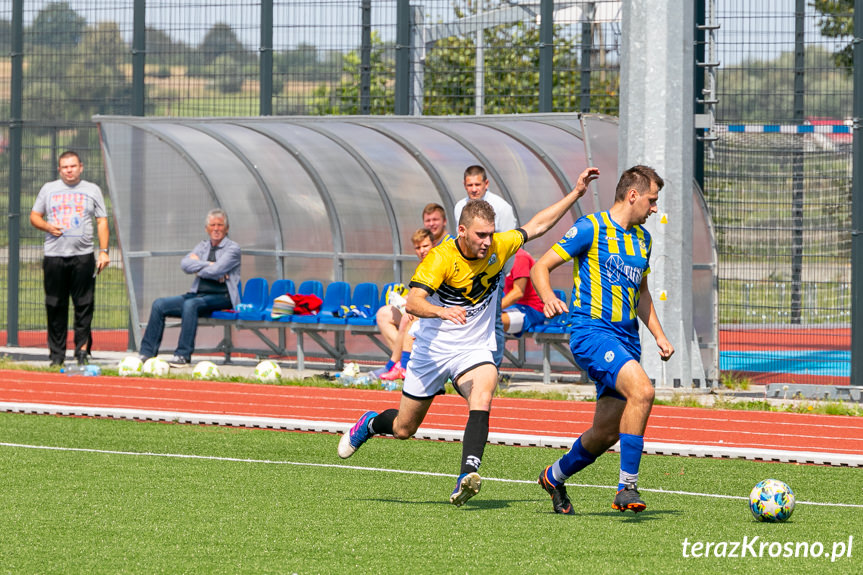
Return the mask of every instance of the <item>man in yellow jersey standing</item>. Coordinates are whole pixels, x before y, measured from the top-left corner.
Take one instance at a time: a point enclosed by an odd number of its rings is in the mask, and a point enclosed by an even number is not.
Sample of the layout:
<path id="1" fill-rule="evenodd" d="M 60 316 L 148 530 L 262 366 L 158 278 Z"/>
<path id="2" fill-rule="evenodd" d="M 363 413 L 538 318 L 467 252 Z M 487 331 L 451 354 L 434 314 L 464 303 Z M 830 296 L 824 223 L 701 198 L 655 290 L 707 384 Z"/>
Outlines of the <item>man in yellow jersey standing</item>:
<path id="1" fill-rule="evenodd" d="M 460 216 L 456 241 L 443 243 L 433 249 L 418 267 L 411 281 L 407 302 L 407 312 L 420 318 L 413 350 L 408 365 L 399 409 L 389 409 L 382 412 L 367 411 L 339 442 L 338 453 L 343 458 L 349 457 L 374 434 L 388 434 L 400 439 L 408 439 L 418 430 L 436 395 L 443 393 L 446 380 L 451 379 L 457 392 L 468 402 L 469 414 L 463 438 L 463 449 L 460 474 L 449 501 L 459 507 L 480 491 L 481 478 L 478 472 L 489 431 L 489 413 L 498 375 L 492 352 L 495 344 L 495 321 L 500 273 L 506 263 L 526 241 L 540 236 L 553 226 L 585 192 L 590 182 L 598 177 L 599 169 L 589 168 L 581 173 L 574 189 L 558 202 L 542 210 L 520 228 L 495 234 L 495 211 L 488 202 L 479 199 L 468 201 Z"/>
<path id="2" fill-rule="evenodd" d="M 621 459 L 618 488 L 612 507 L 617 510 L 639 512 L 646 508 L 637 489 L 638 474 L 644 442 L 644 434 L 654 398 L 654 387 L 639 362 L 641 353 L 637 318 L 642 320 L 656 340 L 661 358 L 667 361 L 675 351 L 661 328 L 647 284 L 652 243 L 651 236 L 643 226 L 649 216 L 657 211 L 656 202 L 664 181 L 652 168 L 638 165 L 625 171 L 618 182 L 614 204 L 609 210 L 581 217 L 556 245 L 542 256 L 530 271 L 533 284 L 544 304 L 544 314 L 549 318 L 569 311 L 571 324 L 570 347 L 576 361 L 596 384 L 597 396 L 593 425 L 578 438 L 569 452 L 540 474 L 539 483 L 551 497 L 554 511 L 563 514 L 575 514 L 563 483 L 571 476 L 588 465 L 620 440 Z M 566 304 L 555 296 L 550 284 L 549 273 L 569 259 L 574 261 L 573 310 L 568 310 Z"/>

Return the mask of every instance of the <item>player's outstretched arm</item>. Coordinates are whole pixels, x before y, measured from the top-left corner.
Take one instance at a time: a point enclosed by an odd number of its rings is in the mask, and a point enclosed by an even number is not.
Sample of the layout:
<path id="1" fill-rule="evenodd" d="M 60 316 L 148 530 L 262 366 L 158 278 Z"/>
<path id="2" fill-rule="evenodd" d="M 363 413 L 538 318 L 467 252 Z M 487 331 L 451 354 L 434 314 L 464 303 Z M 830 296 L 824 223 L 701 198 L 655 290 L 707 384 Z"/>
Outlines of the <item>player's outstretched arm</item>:
<path id="1" fill-rule="evenodd" d="M 550 283 L 550 273 L 564 262 L 560 255 L 552 249 L 546 252 L 535 264 L 532 268 L 530 274 L 532 282 L 536 291 L 543 303 L 543 311 L 546 318 L 551 318 L 563 313 L 568 313 L 567 304 L 556 297 Z"/>
<path id="2" fill-rule="evenodd" d="M 585 194 L 590 183 L 599 177 L 599 168 L 591 167 L 586 169 L 581 173 L 573 190 L 562 199 L 538 212 L 533 218 L 521 227 L 527 233 L 527 241 L 542 235 L 557 223 L 579 198 Z"/>
<path id="3" fill-rule="evenodd" d="M 659 348 L 659 352 L 662 360 L 667 361 L 674 354 L 674 348 L 665 335 L 653 303 L 651 295 L 647 286 L 647 279 L 645 276 L 641 281 L 638 309 L 638 316 L 644 323 L 654 337 Z"/>
<path id="4" fill-rule="evenodd" d="M 412 315 L 422 318 L 438 318 L 451 321 L 462 325 L 466 323 L 466 314 L 465 309 L 459 306 L 447 307 L 436 306 L 427 300 L 428 292 L 422 288 L 416 287 L 411 287 L 407 297 L 406 312 Z"/>

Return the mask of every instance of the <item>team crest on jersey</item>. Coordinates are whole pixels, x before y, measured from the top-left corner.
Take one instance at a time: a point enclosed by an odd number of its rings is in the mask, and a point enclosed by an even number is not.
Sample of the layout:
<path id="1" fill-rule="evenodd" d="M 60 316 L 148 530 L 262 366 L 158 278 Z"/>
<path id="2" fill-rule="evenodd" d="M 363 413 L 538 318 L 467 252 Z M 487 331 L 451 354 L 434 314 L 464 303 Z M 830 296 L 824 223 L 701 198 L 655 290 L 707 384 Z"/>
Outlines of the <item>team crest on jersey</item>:
<path id="1" fill-rule="evenodd" d="M 488 264 L 491 265 L 497 262 L 497 255 L 493 253 L 489 259 Z"/>
<path id="2" fill-rule="evenodd" d="M 609 350 L 610 351 L 607 351 L 604 357 L 605 361 L 609 363 L 613 361 L 615 357 L 615 355 L 613 351 Z"/>
<path id="3" fill-rule="evenodd" d="M 578 232 L 577 227 L 573 226 L 565 233 L 564 238 L 566 239 L 570 239 L 574 238 L 577 234 Z"/>

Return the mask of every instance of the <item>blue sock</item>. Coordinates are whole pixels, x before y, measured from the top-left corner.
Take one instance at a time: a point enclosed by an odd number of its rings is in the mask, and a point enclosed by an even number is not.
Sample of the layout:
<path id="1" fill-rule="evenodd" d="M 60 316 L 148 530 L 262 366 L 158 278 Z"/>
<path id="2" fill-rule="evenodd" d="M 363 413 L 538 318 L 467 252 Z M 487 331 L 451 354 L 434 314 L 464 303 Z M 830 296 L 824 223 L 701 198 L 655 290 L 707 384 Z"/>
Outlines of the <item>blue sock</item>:
<path id="1" fill-rule="evenodd" d="M 623 489 L 625 483 L 636 483 L 638 479 L 638 475 L 644 444 L 644 436 L 638 435 L 620 433 L 620 476 L 618 490 Z"/>
<path id="2" fill-rule="evenodd" d="M 573 445 L 571 449 L 552 466 L 552 471 L 553 477 L 556 483 L 561 483 L 582 469 L 595 461 L 597 456 L 593 455 L 584 448 L 580 436 Z"/>
<path id="3" fill-rule="evenodd" d="M 411 352 L 407 351 L 403 351 L 401 354 L 400 363 L 403 368 L 406 368 L 409 361 L 410 360 Z"/>
<path id="4" fill-rule="evenodd" d="M 385 366 L 385 370 L 388 371 L 395 365 L 395 362 L 391 360 L 389 360 Z"/>

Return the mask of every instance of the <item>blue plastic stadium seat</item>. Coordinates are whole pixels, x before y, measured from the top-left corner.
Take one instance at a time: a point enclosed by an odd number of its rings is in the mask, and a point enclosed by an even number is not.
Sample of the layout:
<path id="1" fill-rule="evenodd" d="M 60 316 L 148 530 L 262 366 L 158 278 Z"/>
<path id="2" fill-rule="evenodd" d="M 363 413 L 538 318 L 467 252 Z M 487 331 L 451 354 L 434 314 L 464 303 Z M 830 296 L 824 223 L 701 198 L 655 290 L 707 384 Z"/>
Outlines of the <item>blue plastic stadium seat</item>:
<path id="1" fill-rule="evenodd" d="M 350 325 L 375 325 L 375 315 L 379 307 L 378 288 L 376 284 L 369 282 L 364 282 L 356 285 L 354 289 L 351 301 L 351 305 L 364 313 L 367 317 L 348 317 L 346 322 Z"/>
<path id="2" fill-rule="evenodd" d="M 212 312 L 211 317 L 215 319 L 238 319 L 242 310 L 246 309 L 260 311 L 266 303 L 268 284 L 266 279 L 258 277 L 249 279 L 242 290 L 240 308 L 233 310 L 223 310 Z"/>
<path id="3" fill-rule="evenodd" d="M 324 291 L 322 282 L 318 280 L 305 280 L 298 286 L 296 293 L 303 295 L 314 295 L 322 299 Z M 284 315 L 279 317 L 277 321 L 284 322 L 292 322 L 297 318 L 310 317 L 315 318 L 315 315 L 309 316 Z M 314 319 L 310 323 L 316 323 L 318 319 Z M 309 323 L 309 322 L 304 320 L 304 322 Z"/>
<path id="4" fill-rule="evenodd" d="M 381 293 L 380 303 L 379 307 L 384 307 L 387 303 L 386 299 L 387 295 L 387 292 L 391 287 L 399 284 L 401 282 L 389 282 L 391 283 L 384 284 L 382 288 Z"/>
<path id="5" fill-rule="evenodd" d="M 545 323 L 534 328 L 532 332 L 541 333 L 565 333 L 567 330 L 569 318 L 569 314 L 561 314 L 550 319 L 546 319 Z M 560 289 L 554 289 L 554 293 L 561 301 L 566 302 L 567 300 L 565 291 Z"/>
<path id="6" fill-rule="evenodd" d="M 293 294 L 295 289 L 293 281 L 288 279 L 280 279 L 273 282 L 270 288 L 270 292 L 265 305 L 262 309 L 258 310 L 240 311 L 239 315 L 240 319 L 248 321 L 273 320 L 270 315 L 272 310 L 274 299 L 279 296 L 288 293 Z"/>
<path id="7" fill-rule="evenodd" d="M 350 304 L 350 285 L 346 282 L 331 282 L 326 288 L 321 307 L 316 314 L 310 315 L 294 315 L 292 321 L 295 323 L 319 323 L 342 324 L 346 323 L 344 318 L 337 317 L 341 312 L 341 306 Z"/>
<path id="8" fill-rule="evenodd" d="M 330 283 L 327 287 L 321 308 L 318 314 L 314 316 L 297 316 L 293 319 L 296 321 L 298 317 L 304 319 L 307 317 L 317 318 L 318 323 L 325 324 L 330 324 L 343 325 L 347 323 L 346 319 L 342 314 L 342 310 L 343 306 L 349 306 L 351 301 L 351 286 L 346 282 L 338 281 Z"/>

